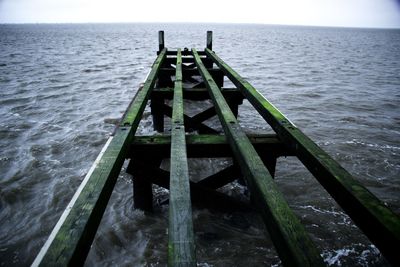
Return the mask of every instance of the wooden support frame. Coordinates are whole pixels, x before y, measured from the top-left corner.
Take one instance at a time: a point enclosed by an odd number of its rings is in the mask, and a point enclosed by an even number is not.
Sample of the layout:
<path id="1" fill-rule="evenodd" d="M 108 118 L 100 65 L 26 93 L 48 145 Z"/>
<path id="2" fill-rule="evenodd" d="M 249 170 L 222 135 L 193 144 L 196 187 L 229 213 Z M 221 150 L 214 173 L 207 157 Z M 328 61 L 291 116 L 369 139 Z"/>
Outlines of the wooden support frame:
<path id="1" fill-rule="evenodd" d="M 254 211 L 252 206 L 245 202 L 236 199 L 220 192 L 214 190 L 213 188 L 205 186 L 200 182 L 196 183 L 190 181 L 190 189 L 191 199 L 193 204 L 200 208 L 206 208 L 210 210 L 224 212 L 250 212 Z M 164 170 L 159 168 L 159 166 L 153 166 L 153 168 L 149 169 L 148 173 L 151 177 L 150 182 L 164 188 L 169 189 L 169 184 L 170 172 Z"/>
<path id="2" fill-rule="evenodd" d="M 153 200 L 152 183 L 170 189 L 168 261 L 170 266 L 196 266 L 196 261 L 191 204 L 230 211 L 253 209 L 250 205 L 234 199 L 215 190 L 239 178 L 245 177 L 253 202 L 261 213 L 283 264 L 288 266 L 323 265 L 319 252 L 298 220 L 288 206 L 273 180 L 277 157 L 296 155 L 322 185 L 378 248 L 390 263 L 395 266 L 400 265 L 400 255 L 397 251 L 400 244 L 400 218 L 395 214 L 303 133 L 252 86 L 217 56 L 212 50 L 212 31 L 207 31 L 206 51 L 186 50 L 166 51 L 164 39 L 164 32 L 160 30 L 158 55 L 144 84 L 137 92 L 119 124 L 99 155 L 31 266 L 79 266 L 83 265 L 125 159 L 131 158 L 127 171 L 134 175 L 134 207 L 151 212 Z M 276 135 L 246 135 L 237 120 L 238 107 L 246 97 L 276 133 Z M 189 180 L 187 160 L 191 158 L 233 157 L 233 164 L 218 172 L 196 183 Z M 164 132 L 164 115 L 171 117 L 171 135 L 134 136 L 149 98 L 155 127 L 159 132 Z M 194 116 L 187 116 L 183 111 L 183 98 L 198 101 L 211 99 L 214 105 Z M 202 123 L 216 114 L 221 122 L 225 135 L 218 135 L 216 131 Z M 159 163 L 165 158 L 171 158 L 170 171 L 162 170 Z M 223 88 L 224 76 L 228 77 L 237 88 Z M 185 129 L 198 130 L 199 134 L 186 136 Z M 165 99 L 173 99 L 172 107 L 165 104 Z"/>
<path id="3" fill-rule="evenodd" d="M 400 265 L 400 255 L 397 250 L 400 246 L 400 221 L 398 215 L 394 214 L 390 209 L 361 184 L 315 143 L 303 133 L 273 105 L 265 98 L 251 85 L 236 72 L 231 68 L 210 49 L 206 49 L 205 52 L 219 68 L 223 70 L 226 76 L 240 89 L 243 94 L 275 131 L 283 142 L 294 151 L 300 160 L 328 192 L 337 202 L 390 262 L 395 265 Z"/>
<path id="4" fill-rule="evenodd" d="M 186 151 L 185 130 L 183 112 L 182 68 L 181 51 L 177 50 L 177 56 L 175 82 L 172 120 L 171 139 L 171 156 L 169 200 L 169 229 L 168 234 L 169 238 L 168 247 L 168 266 L 197 266 L 196 260 L 192 216 L 192 212 L 190 196 L 189 176 Z"/>
<path id="5" fill-rule="evenodd" d="M 240 166 L 249 188 L 254 197 L 257 201 L 258 207 L 262 215 L 278 253 L 283 263 L 289 266 L 324 266 L 323 261 L 317 249 L 306 232 L 303 226 L 291 210 L 279 191 L 270 174 L 247 137 L 244 133 L 221 93 L 219 88 L 208 72 L 196 50 L 192 49 L 194 59 L 201 75 L 208 89 L 223 128 L 236 159 Z"/>

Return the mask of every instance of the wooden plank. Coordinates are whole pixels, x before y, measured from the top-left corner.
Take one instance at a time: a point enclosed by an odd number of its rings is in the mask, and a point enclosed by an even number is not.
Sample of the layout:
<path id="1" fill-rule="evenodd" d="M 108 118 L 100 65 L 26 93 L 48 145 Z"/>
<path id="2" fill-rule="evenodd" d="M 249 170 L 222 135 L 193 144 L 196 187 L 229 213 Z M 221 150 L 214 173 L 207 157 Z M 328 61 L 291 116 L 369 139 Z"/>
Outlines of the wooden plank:
<path id="1" fill-rule="evenodd" d="M 199 158 L 228 157 L 232 157 L 232 151 L 224 135 L 186 135 L 187 155 L 190 158 Z M 135 136 L 128 154 L 127 157 L 132 158 L 139 157 L 144 154 L 147 153 L 151 155 L 157 154 L 164 158 L 168 158 L 170 155 L 171 141 L 171 137 L 167 135 L 158 135 L 154 136 Z M 272 154 L 277 157 L 282 156 L 291 156 L 294 154 L 286 148 L 283 143 L 278 140 L 275 135 L 248 135 L 249 138 L 256 150 L 260 155 L 268 154 Z"/>
<path id="2" fill-rule="evenodd" d="M 166 54 L 165 48 L 157 59 L 153 66 L 150 74 L 144 85 L 137 93 L 122 121 L 122 126 L 117 129 L 113 137 L 110 138 L 101 154 L 102 156 L 97 159 L 92 169 L 85 178 L 50 235 L 48 239 L 31 266 L 68 266 L 79 266 L 83 265 L 101 219 L 126 156 L 127 149 L 133 138 L 141 117 L 157 73 Z"/>
<path id="3" fill-rule="evenodd" d="M 206 49 L 207 54 L 225 73 L 236 86 L 241 90 L 243 94 L 269 124 L 276 132 L 281 140 L 296 153 L 296 155 L 321 184 L 345 211 L 367 236 L 379 249 L 386 258 L 394 265 L 400 265 L 400 253 L 397 252 L 400 245 L 400 217 L 393 212 L 323 150 L 302 132 L 273 105 L 265 98 L 251 85 L 216 55 L 213 51 Z"/>
<path id="4" fill-rule="evenodd" d="M 192 54 L 190 50 L 184 50 L 182 51 L 181 52 L 182 56 L 183 56 L 182 60 L 183 60 L 184 63 L 185 61 L 185 59 L 189 58 L 184 56 L 191 56 Z M 176 56 L 177 54 L 177 50 L 168 50 L 167 53 L 168 56 Z M 203 51 L 198 51 L 199 55 L 204 56 L 207 54 Z"/>
<path id="5" fill-rule="evenodd" d="M 192 49 L 196 64 L 203 79 L 207 87 L 224 130 L 235 157 L 247 182 L 247 184 L 256 202 L 265 222 L 278 253 L 283 263 L 288 266 L 320 266 L 324 265 L 321 257 L 317 249 L 306 232 L 303 226 L 291 210 L 277 187 L 268 171 L 230 109 L 218 87 L 203 64 L 196 50 Z"/>
<path id="6" fill-rule="evenodd" d="M 178 49 L 177 56 L 175 82 L 173 105 L 172 120 L 171 124 L 172 128 L 171 133 L 171 155 L 170 178 L 169 203 L 169 229 L 168 234 L 169 238 L 168 247 L 168 266 L 196 266 L 195 246 L 194 239 L 190 194 L 189 177 L 186 150 L 185 132 L 183 110 L 182 70 L 181 51 Z"/>
<path id="7" fill-rule="evenodd" d="M 183 95 L 184 99 L 195 100 L 201 100 L 210 99 L 209 94 L 207 88 L 184 88 L 183 91 Z M 241 103 L 244 97 L 243 96 L 239 90 L 240 89 L 234 88 L 221 88 L 221 90 L 225 98 L 228 98 L 233 100 L 239 103 Z M 155 88 L 152 92 L 152 96 L 160 98 L 168 99 L 172 99 L 173 97 L 173 88 Z"/>
<path id="8" fill-rule="evenodd" d="M 166 58 L 166 67 L 160 70 L 160 75 L 175 75 L 175 68 L 171 67 L 167 67 L 168 66 L 167 64 L 171 62 L 173 59 L 168 58 L 167 60 Z M 194 76 L 198 75 L 197 69 L 193 68 L 186 68 L 182 70 L 183 74 L 183 80 L 185 80 L 187 76 L 188 77 Z M 210 72 L 214 79 L 219 75 L 223 75 L 224 73 L 218 68 L 208 68 L 209 72 Z M 175 64 L 175 61 L 172 63 Z"/>

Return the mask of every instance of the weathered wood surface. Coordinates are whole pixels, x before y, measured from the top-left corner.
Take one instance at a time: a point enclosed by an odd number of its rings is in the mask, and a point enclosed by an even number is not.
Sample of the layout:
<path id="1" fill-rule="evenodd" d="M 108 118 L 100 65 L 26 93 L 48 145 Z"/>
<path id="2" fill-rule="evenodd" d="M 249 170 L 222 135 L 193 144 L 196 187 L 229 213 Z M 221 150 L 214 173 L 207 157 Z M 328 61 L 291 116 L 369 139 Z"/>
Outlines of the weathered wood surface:
<path id="1" fill-rule="evenodd" d="M 303 226 L 291 210 L 277 187 L 268 171 L 230 109 L 218 87 L 207 70 L 202 62 L 200 57 L 196 50 L 192 49 L 195 62 L 204 81 L 209 91 L 219 118 L 236 159 L 240 166 L 249 188 L 254 197 L 268 229 L 278 253 L 283 263 L 288 266 L 324 266 L 323 261 L 317 249 L 306 232 Z"/>
<path id="2" fill-rule="evenodd" d="M 76 193 L 64 212 L 33 264 L 33 266 L 79 266 L 83 265 L 109 199 L 126 156 L 127 149 L 132 140 L 140 120 L 151 90 L 154 85 L 157 74 L 166 55 L 166 49 L 163 49 L 154 64 L 150 73 L 143 87 L 139 90 L 124 117 L 120 126 L 109 140 L 102 155 L 95 164 L 93 171 L 87 175 Z"/>
<path id="3" fill-rule="evenodd" d="M 382 202 L 359 182 L 324 151 L 302 132 L 273 105 L 265 98 L 249 83 L 217 56 L 213 51 L 206 49 L 206 53 L 224 72 L 262 116 L 276 132 L 279 137 L 296 155 L 321 184 L 337 202 L 368 237 L 380 250 L 385 257 L 394 265 L 400 265 L 400 255 L 399 251 L 400 243 L 400 221 L 399 216 L 394 213 Z"/>
<path id="4" fill-rule="evenodd" d="M 207 48 L 211 50 L 212 50 L 212 31 L 207 31 L 207 39 L 206 48 Z"/>
<path id="5" fill-rule="evenodd" d="M 195 100 L 199 101 L 209 99 L 208 89 L 204 88 L 184 88 L 183 91 L 183 95 L 184 99 Z M 235 88 L 221 88 L 221 91 L 225 98 L 229 98 L 234 99 L 239 103 L 241 103 L 241 102 L 244 98 L 239 89 Z M 173 88 L 155 88 L 151 94 L 155 97 L 166 99 L 173 99 Z"/>
<path id="6" fill-rule="evenodd" d="M 209 134 L 218 133 L 218 131 L 212 128 L 201 122 L 196 121 L 191 117 L 187 115 L 185 113 L 183 114 L 184 120 L 184 125 L 188 132 L 190 131 L 194 131 L 196 130 L 200 132 L 198 133 L 205 133 Z M 164 114 L 167 116 L 172 118 L 172 109 L 170 106 L 166 105 L 163 106 Z"/>
<path id="7" fill-rule="evenodd" d="M 253 212 L 254 210 L 251 204 L 237 199 L 215 190 L 202 185 L 200 182 L 195 183 L 191 181 L 190 186 L 191 199 L 193 204 L 200 208 L 206 208 L 210 210 L 217 211 L 225 213 L 234 212 Z M 150 168 L 148 168 L 148 173 L 150 181 L 155 184 L 159 186 L 164 188 L 169 189 L 169 184 L 170 172 L 166 171 L 162 169 L 157 166 L 153 166 Z M 166 203 L 167 201 L 166 199 L 165 201 L 161 201 L 161 203 Z M 141 166 L 146 168 L 150 166 L 147 165 L 145 166 Z"/>
<path id="8" fill-rule="evenodd" d="M 205 134 L 201 135 L 186 135 L 187 154 L 188 158 L 233 157 L 232 151 L 224 135 L 208 135 Z M 132 158 L 138 157 L 145 154 L 154 155 L 158 155 L 164 158 L 168 158 L 170 154 L 171 135 L 156 135 L 154 136 L 135 136 L 133 140 L 127 157 Z M 248 135 L 248 138 L 255 148 L 258 154 L 262 157 L 265 155 L 274 155 L 275 157 L 284 156 L 293 156 L 293 153 L 286 148 L 283 143 L 276 138 L 276 135 L 266 134 L 260 135 Z"/>
<path id="9" fill-rule="evenodd" d="M 186 151 L 185 131 L 183 111 L 182 67 L 181 51 L 177 50 L 177 56 L 175 82 L 171 128 L 171 156 L 170 177 L 169 200 L 169 229 L 168 234 L 169 238 L 168 247 L 168 266 L 196 266 L 195 248 L 192 217 L 192 212 L 190 196 L 189 176 Z"/>
<path id="10" fill-rule="evenodd" d="M 165 46 L 164 35 L 164 31 L 159 31 L 158 35 L 159 41 L 159 51 L 162 51 L 163 50 Z"/>

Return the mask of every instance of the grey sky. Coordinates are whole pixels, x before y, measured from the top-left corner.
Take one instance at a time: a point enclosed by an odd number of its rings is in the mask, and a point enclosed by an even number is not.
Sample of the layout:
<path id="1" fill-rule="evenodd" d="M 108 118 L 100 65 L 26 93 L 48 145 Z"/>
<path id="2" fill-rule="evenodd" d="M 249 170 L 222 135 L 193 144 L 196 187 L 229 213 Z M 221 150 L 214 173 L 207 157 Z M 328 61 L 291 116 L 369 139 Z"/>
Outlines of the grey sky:
<path id="1" fill-rule="evenodd" d="M 366 27 L 400 28 L 400 0 L 394 0 L 272 0 L 247 0 L 243 1 L 225 0 L 206 0 L 198 1 L 170 0 L 166 1 L 144 0 L 139 1 L 125 0 L 0 0 L 0 23 L 44 23 L 79 22 L 222 22 L 279 24 L 302 25 Z"/>

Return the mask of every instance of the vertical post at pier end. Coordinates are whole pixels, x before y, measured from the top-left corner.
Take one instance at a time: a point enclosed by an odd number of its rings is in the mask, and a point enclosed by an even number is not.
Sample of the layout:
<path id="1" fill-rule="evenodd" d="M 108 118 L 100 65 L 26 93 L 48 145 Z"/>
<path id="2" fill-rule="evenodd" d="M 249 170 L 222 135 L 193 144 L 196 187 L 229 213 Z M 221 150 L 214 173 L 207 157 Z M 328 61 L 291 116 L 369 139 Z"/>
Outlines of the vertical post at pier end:
<path id="1" fill-rule="evenodd" d="M 208 49 L 212 50 L 212 31 L 207 31 L 207 42 L 206 46 Z"/>
<path id="2" fill-rule="evenodd" d="M 160 31 L 158 32 L 159 46 L 159 51 L 163 50 L 165 46 L 164 37 L 164 31 Z"/>

